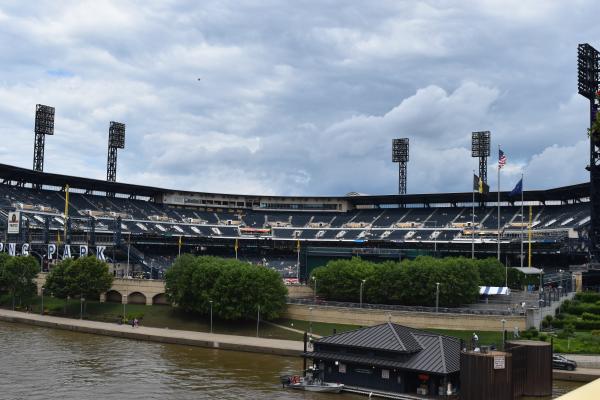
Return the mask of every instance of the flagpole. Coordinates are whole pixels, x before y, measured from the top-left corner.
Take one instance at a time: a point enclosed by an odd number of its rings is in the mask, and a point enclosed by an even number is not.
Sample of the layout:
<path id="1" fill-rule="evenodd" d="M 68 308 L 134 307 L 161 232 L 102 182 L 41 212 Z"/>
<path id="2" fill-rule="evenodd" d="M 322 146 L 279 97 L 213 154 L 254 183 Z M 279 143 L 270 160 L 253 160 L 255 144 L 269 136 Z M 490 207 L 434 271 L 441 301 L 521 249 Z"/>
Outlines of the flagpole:
<path id="1" fill-rule="evenodd" d="M 498 206 L 497 215 L 497 258 L 499 262 L 500 260 L 500 162 L 498 162 L 497 169 L 497 187 L 498 185 L 497 194 L 497 208 Z M 500 145 L 498 145 L 498 154 L 500 154 Z"/>
<path id="2" fill-rule="evenodd" d="M 475 215 L 474 217 L 475 207 L 475 189 L 473 184 L 472 193 L 472 224 L 471 228 L 472 232 L 472 259 L 474 259 L 475 238 L 474 231 L 475 227 L 474 226 Z M 475 175 L 475 171 L 473 169 L 473 175 Z M 482 177 L 478 178 L 481 179 L 481 178 Z"/>
<path id="3" fill-rule="evenodd" d="M 523 229 L 524 217 L 523 213 L 524 209 L 523 200 L 524 202 L 523 195 L 523 174 L 522 172 L 521 183 L 521 223 L 520 244 L 520 249 L 521 256 L 520 258 L 521 260 L 520 265 L 522 269 L 524 264 L 523 233 Z"/>

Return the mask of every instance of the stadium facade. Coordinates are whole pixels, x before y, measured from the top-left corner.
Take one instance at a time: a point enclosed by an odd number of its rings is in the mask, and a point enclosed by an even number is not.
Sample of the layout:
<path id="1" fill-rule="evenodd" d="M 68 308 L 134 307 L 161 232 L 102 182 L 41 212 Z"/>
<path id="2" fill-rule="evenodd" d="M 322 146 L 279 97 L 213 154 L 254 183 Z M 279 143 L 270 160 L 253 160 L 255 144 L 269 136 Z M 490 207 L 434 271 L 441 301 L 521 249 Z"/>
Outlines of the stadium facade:
<path id="1" fill-rule="evenodd" d="M 117 263 L 135 264 L 143 271 L 158 277 L 179 253 L 209 254 L 272 262 L 289 276 L 295 275 L 296 261 L 300 264 L 300 278 L 304 279 L 317 260 L 356 255 L 374 258 L 397 259 L 418 254 L 458 255 L 482 257 L 497 256 L 498 221 L 497 216 L 497 193 L 491 192 L 484 198 L 477 192 L 473 206 L 473 192 L 373 196 L 352 194 L 338 197 L 307 197 L 240 195 L 172 190 L 49 173 L 0 164 L 0 230 L 3 234 L 2 250 L 17 254 L 29 252 L 39 257 L 45 266 L 58 258 L 90 253 Z M 524 191 L 523 196 L 525 215 L 521 219 L 521 196 L 511 197 L 509 192 L 500 192 L 500 215 L 501 261 L 510 266 L 521 266 L 521 240 L 525 241 L 525 253 L 528 247 L 528 231 L 531 226 L 532 266 L 558 270 L 588 263 L 588 231 L 590 218 L 589 183 L 544 190 Z M 593 272 L 587 272 L 587 283 L 596 285 Z"/>

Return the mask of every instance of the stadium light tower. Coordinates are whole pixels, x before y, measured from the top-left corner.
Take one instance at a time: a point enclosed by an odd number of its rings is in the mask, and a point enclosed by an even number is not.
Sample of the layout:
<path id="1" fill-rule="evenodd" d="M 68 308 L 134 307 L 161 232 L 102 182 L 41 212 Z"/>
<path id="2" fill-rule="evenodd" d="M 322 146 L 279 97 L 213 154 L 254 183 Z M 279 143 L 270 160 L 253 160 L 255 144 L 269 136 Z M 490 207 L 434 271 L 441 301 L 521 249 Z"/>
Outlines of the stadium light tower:
<path id="1" fill-rule="evenodd" d="M 112 182 L 116 182 L 117 158 L 117 149 L 124 149 L 125 145 L 125 124 L 117 122 L 111 121 L 109 129 L 108 152 L 107 171 L 107 181 Z M 114 193 L 107 193 L 108 196 L 114 196 Z"/>
<path id="2" fill-rule="evenodd" d="M 33 171 L 43 171 L 44 161 L 45 135 L 54 135 L 54 126 L 55 108 L 45 105 L 37 104 L 36 107 L 34 132 L 35 132 L 33 167 Z"/>
<path id="3" fill-rule="evenodd" d="M 491 135 L 489 131 L 480 131 L 478 132 L 472 132 L 472 157 L 479 158 L 479 176 L 483 182 L 484 186 L 487 185 L 487 159 L 490 155 L 490 135 Z"/>
<path id="4" fill-rule="evenodd" d="M 593 126 L 600 107 L 600 53 L 590 45 L 586 43 L 578 45 L 578 93 L 589 100 L 590 104 L 590 126 Z M 591 258 L 597 262 L 600 260 L 600 135 L 590 132 L 590 165 L 587 167 L 590 173 L 590 214 L 589 249 Z"/>
<path id="5" fill-rule="evenodd" d="M 392 161 L 399 164 L 399 175 L 398 194 L 406 194 L 407 190 L 407 163 L 409 160 L 409 138 L 400 138 L 398 139 L 393 139 L 392 157 Z"/>

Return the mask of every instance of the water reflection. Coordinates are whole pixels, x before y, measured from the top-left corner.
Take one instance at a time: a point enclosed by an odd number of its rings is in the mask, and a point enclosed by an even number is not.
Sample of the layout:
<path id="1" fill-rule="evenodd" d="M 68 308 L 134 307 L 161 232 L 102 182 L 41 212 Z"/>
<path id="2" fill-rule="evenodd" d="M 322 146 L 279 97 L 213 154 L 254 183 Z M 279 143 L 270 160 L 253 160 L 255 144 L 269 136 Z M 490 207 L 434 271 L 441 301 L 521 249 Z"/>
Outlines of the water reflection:
<path id="1" fill-rule="evenodd" d="M 285 357 L 135 341 L 13 324 L 0 322 L 0 385 L 3 399 L 42 399 L 47 400 L 98 399 L 284 399 L 326 400 L 331 399 L 353 400 L 366 398 L 354 395 L 316 394 L 282 390 L 279 381 L 279 375 L 298 372 L 302 367 L 302 360 Z M 557 383 L 557 392 L 572 388 L 572 384 Z"/>

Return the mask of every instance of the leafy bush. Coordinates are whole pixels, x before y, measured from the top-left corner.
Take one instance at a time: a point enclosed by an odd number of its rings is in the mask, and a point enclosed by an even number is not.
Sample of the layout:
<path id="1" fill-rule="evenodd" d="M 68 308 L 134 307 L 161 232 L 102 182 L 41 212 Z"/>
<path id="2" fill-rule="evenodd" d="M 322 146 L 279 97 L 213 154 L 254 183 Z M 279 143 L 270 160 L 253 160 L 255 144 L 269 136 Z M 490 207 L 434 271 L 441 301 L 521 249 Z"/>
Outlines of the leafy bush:
<path id="1" fill-rule="evenodd" d="M 600 293 L 592 291 L 583 291 L 585 292 L 580 292 L 575 295 L 575 300 L 579 301 L 583 303 L 596 303 L 600 301 Z"/>
<path id="2" fill-rule="evenodd" d="M 573 324 L 569 323 L 570 324 L 565 324 L 565 325 L 562 330 L 558 333 L 557 337 L 563 339 L 570 338 L 568 337 L 573 337 L 575 334 L 575 327 Z"/>
<path id="3" fill-rule="evenodd" d="M 600 315 L 587 312 L 583 312 L 580 317 L 584 320 L 595 321 L 600 321 Z"/>
<path id="4" fill-rule="evenodd" d="M 477 299 L 480 280 L 477 261 L 464 258 L 437 258 L 420 256 L 413 260 L 404 260 L 400 262 L 386 262 L 378 265 L 358 258 L 331 261 L 326 266 L 317 268 L 312 272 L 310 282 L 316 282 L 318 295 L 329 300 L 359 302 L 361 281 L 365 279 L 363 298 L 365 302 L 390 304 L 421 305 L 434 306 L 436 299 L 436 283 L 440 282 L 439 289 L 439 306 L 456 306 L 472 302 Z"/>
<path id="5" fill-rule="evenodd" d="M 592 336 L 600 336 L 600 330 L 592 330 L 591 333 Z"/>

